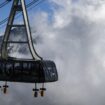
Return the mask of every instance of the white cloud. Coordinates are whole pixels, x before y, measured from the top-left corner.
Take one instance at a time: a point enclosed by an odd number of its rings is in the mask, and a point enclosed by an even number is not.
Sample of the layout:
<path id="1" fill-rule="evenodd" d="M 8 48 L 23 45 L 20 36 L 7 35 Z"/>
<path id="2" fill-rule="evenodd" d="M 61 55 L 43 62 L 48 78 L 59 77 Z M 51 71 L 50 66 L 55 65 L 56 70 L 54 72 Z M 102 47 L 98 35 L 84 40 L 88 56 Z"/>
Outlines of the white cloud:
<path id="1" fill-rule="evenodd" d="M 51 0 L 50 3 L 51 1 L 57 4 L 57 6 L 59 6 L 63 8 L 59 10 L 59 9 L 55 11 L 55 16 L 54 14 L 55 20 L 55 25 L 56 27 L 60 25 L 60 27 L 62 27 L 66 25 L 64 24 L 69 24 L 70 20 L 71 22 L 72 15 L 77 15 L 83 18 L 93 22 L 101 22 L 105 20 L 105 1 L 103 0 L 75 0 L 75 3 L 74 0 L 65 0 L 67 1 L 59 0 Z"/>
<path id="2" fill-rule="evenodd" d="M 82 16 L 86 19 L 88 19 L 94 22 L 103 22 L 101 21 L 105 20 L 105 11 L 104 13 L 105 9 L 105 1 L 103 0 L 98 1 L 100 0 L 88 0 L 82 1 L 84 0 L 78 0 L 78 3 L 75 4 L 75 7 L 78 12 L 77 11 L 78 15 Z"/>
<path id="3" fill-rule="evenodd" d="M 104 78 L 105 73 L 104 66 L 105 62 L 104 57 L 105 59 L 105 52 L 104 47 L 105 39 L 104 35 L 105 33 L 104 29 L 105 25 L 104 23 L 105 19 L 105 15 L 104 10 L 105 2 L 103 1 L 91 0 L 81 0 L 75 1 L 75 3 L 69 0 L 66 1 L 62 0 L 51 0 L 58 6 L 58 10 L 52 9 L 54 10 L 53 19 L 53 23 L 49 25 L 47 21 L 42 22 L 43 26 L 41 26 L 41 32 L 39 27 L 37 27 L 37 29 L 41 35 L 43 41 L 41 46 L 41 43 L 38 47 L 40 48 L 40 54 L 47 58 L 48 59 L 54 59 L 57 65 L 59 74 L 59 82 L 54 85 L 49 84 L 49 87 L 53 87 L 51 89 L 50 88 L 51 92 L 49 95 L 49 100 L 52 102 L 50 103 L 55 102 L 55 104 L 60 105 L 71 105 L 69 104 L 76 105 L 103 105 L 105 104 L 104 97 L 105 96 L 103 93 L 105 85 L 104 80 L 105 82 L 105 76 Z M 44 18 L 39 12 L 38 17 L 39 17 L 43 19 Z M 53 99 L 50 95 L 50 94 L 55 96 Z M 38 26 L 38 22 L 36 26 Z"/>

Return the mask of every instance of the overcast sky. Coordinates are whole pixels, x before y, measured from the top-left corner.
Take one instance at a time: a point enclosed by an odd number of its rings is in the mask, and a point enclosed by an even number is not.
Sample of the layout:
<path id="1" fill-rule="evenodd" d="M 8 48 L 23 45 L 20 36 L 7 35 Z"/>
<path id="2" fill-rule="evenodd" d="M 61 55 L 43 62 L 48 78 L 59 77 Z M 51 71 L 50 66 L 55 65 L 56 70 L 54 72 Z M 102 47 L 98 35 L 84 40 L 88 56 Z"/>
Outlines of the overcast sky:
<path id="1" fill-rule="evenodd" d="M 43 59 L 49 59 L 54 60 L 57 66 L 58 71 L 59 75 L 59 81 L 55 83 L 47 84 L 46 85 L 47 89 L 45 98 L 41 98 L 35 99 L 32 96 L 32 91 L 31 90 L 34 85 L 26 84 L 10 84 L 9 94 L 6 96 L 1 93 L 0 97 L 0 103 L 3 105 L 11 105 L 9 104 L 21 105 L 25 104 L 26 105 L 33 105 L 31 104 L 38 105 L 93 105 L 105 105 L 105 34 L 105 1 L 103 0 L 48 0 L 48 1 L 47 5 L 49 5 L 50 11 L 46 11 L 45 9 L 41 9 L 36 12 L 32 12 L 30 15 L 30 22 L 33 30 L 37 30 L 37 33 L 41 39 L 41 42 L 37 44 L 36 48 L 39 54 L 45 58 Z M 34 33 L 32 37 L 35 37 Z"/>

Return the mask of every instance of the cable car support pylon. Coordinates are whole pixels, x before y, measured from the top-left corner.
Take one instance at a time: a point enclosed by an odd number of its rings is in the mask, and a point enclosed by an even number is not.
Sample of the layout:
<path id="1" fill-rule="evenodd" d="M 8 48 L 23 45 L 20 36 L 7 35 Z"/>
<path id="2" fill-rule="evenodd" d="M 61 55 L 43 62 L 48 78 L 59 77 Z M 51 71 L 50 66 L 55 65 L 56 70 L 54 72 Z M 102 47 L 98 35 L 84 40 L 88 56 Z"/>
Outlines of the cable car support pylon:
<path id="1" fill-rule="evenodd" d="M 8 59 L 8 56 L 7 45 L 11 43 L 15 43 L 13 44 L 18 43 L 16 44 L 21 43 L 21 44 L 24 43 L 22 44 L 27 43 L 28 44 L 30 51 L 31 54 L 33 59 L 36 60 L 41 60 L 42 59 L 37 53 L 35 50 L 32 39 L 31 31 L 29 23 L 28 16 L 25 3 L 25 0 L 14 0 L 13 3 L 11 10 L 11 11 L 8 21 L 6 29 L 3 40 L 1 50 L 1 57 L 4 59 Z M 27 38 L 27 42 L 22 42 L 16 41 L 18 42 L 14 41 L 16 42 L 12 41 L 8 41 L 11 31 L 11 29 L 14 27 L 25 27 L 26 31 Z M 14 18 L 16 14 L 17 11 L 18 13 L 18 11 L 22 12 L 23 18 L 24 18 L 23 21 L 24 19 L 24 24 L 20 25 L 16 24 L 13 24 Z"/>

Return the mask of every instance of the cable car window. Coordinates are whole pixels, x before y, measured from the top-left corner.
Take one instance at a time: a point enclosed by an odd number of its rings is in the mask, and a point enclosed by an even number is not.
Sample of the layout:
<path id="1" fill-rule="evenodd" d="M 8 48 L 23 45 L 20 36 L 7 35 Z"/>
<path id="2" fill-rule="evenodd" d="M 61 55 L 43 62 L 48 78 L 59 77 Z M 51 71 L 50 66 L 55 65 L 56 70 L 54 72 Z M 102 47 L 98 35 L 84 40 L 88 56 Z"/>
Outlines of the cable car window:
<path id="1" fill-rule="evenodd" d="M 15 75 L 21 75 L 22 71 L 22 68 L 21 63 L 17 62 L 15 63 L 14 64 L 14 71 Z"/>
<path id="2" fill-rule="evenodd" d="M 2 63 L 0 61 L 0 75 L 2 75 L 3 74 Z"/>
<path id="3" fill-rule="evenodd" d="M 23 65 L 23 67 L 22 74 L 25 75 L 29 76 L 29 71 L 28 64 L 29 66 L 28 62 L 24 62 Z"/>
<path id="4" fill-rule="evenodd" d="M 13 70 L 13 64 L 11 63 L 6 63 L 6 69 L 11 70 Z"/>
<path id="5" fill-rule="evenodd" d="M 19 69 L 20 64 L 18 62 L 14 64 L 15 69 Z"/>
<path id="6" fill-rule="evenodd" d="M 9 76 L 13 75 L 13 64 L 11 63 L 6 63 L 5 66 L 5 73 L 8 77 Z"/>
<path id="7" fill-rule="evenodd" d="M 24 62 L 23 65 L 23 71 L 25 68 L 26 70 L 28 65 L 27 62 Z"/>

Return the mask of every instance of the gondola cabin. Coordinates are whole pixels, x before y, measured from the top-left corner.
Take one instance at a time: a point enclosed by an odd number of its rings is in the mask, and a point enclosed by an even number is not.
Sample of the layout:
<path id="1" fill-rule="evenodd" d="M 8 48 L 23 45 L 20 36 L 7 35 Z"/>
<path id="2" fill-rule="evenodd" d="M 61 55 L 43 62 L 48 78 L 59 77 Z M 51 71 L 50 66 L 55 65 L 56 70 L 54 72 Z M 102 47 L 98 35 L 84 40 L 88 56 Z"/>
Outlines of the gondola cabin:
<path id="1" fill-rule="evenodd" d="M 40 60 L 36 61 L 32 60 L 23 60 L 10 58 L 7 60 L 0 59 L 0 81 L 4 81 L 19 82 L 34 83 L 38 83 L 53 82 L 58 80 L 58 76 L 56 67 L 54 62 L 52 61 Z"/>

